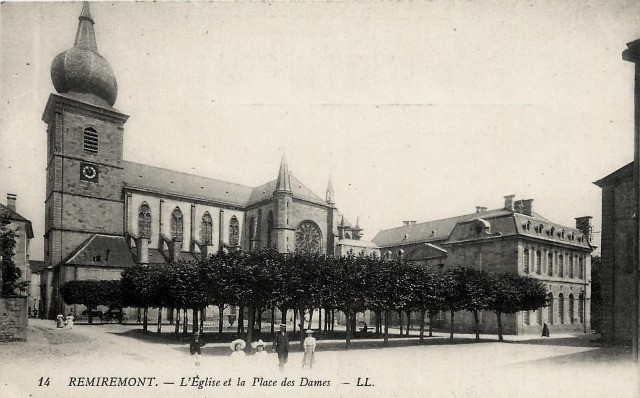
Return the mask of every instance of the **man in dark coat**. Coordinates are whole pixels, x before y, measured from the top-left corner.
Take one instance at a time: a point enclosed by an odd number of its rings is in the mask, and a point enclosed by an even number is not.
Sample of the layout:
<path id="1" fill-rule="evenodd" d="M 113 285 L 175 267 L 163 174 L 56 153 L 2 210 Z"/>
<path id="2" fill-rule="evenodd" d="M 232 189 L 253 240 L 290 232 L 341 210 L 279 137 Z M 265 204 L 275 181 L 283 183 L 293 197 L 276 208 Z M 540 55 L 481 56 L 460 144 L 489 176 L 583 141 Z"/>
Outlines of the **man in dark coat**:
<path id="1" fill-rule="evenodd" d="M 546 323 L 544 323 L 542 333 L 542 337 L 549 337 L 549 331 L 548 327 Z"/>
<path id="2" fill-rule="evenodd" d="M 280 327 L 280 331 L 276 335 L 273 344 L 273 348 L 278 355 L 279 363 L 279 368 L 282 372 L 284 370 L 284 366 L 288 359 L 289 346 L 289 342 L 288 337 L 286 333 L 286 325 L 281 323 Z"/>

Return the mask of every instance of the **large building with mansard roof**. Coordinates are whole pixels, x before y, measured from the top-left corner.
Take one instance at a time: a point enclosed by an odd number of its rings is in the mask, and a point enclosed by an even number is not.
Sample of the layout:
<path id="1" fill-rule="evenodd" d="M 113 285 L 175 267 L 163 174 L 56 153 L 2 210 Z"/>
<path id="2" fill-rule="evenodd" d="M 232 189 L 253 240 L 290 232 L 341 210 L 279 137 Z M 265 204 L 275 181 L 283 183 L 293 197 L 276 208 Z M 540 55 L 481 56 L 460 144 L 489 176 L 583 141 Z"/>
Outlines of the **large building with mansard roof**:
<path id="1" fill-rule="evenodd" d="M 113 107 L 117 97 L 117 82 L 109 62 L 99 55 L 89 5 L 84 2 L 73 47 L 55 57 L 51 67 L 51 76 L 56 92 L 50 95 L 43 115 L 48 137 L 44 259 L 50 273 L 42 279 L 46 314 L 52 316 L 59 311 L 67 311 L 57 290 L 67 281 L 85 279 L 117 279 L 123 269 L 137 264 L 166 263 L 177 259 L 196 260 L 219 250 L 254 250 L 266 247 L 275 247 L 282 252 L 306 250 L 332 254 L 350 250 L 371 252 L 377 249 L 373 243 L 360 241 L 362 230 L 358 224 L 352 225 L 336 208 L 331 180 L 322 199 L 290 173 L 284 155 L 273 180 L 258 187 L 251 187 L 123 160 L 124 126 L 129 116 Z"/>
<path id="2" fill-rule="evenodd" d="M 425 222 L 407 221 L 400 227 L 380 231 L 372 240 L 380 247 L 382 255 L 388 257 L 402 257 L 410 262 L 427 265 L 480 268 L 491 272 L 505 272 L 531 276 L 540 280 L 546 285 L 548 292 L 548 307 L 535 311 L 526 311 L 510 316 L 503 317 L 504 332 L 513 334 L 540 333 L 543 323 L 547 323 L 552 332 L 590 332 L 591 262 L 591 253 L 594 248 L 590 242 L 591 230 L 590 217 L 578 217 L 574 227 L 565 226 L 552 221 L 535 212 L 532 199 L 514 200 L 514 195 L 507 195 L 503 208 L 490 210 L 484 207 L 477 207 L 475 212 L 449 218 Z M 468 332 L 473 330 L 473 320 L 469 313 L 461 311 L 456 313 L 454 321 L 459 330 Z M 496 316 L 491 313 L 481 313 L 481 332 L 494 333 L 497 329 Z M 439 318 L 443 323 L 448 322 L 448 314 L 442 313 Z"/>

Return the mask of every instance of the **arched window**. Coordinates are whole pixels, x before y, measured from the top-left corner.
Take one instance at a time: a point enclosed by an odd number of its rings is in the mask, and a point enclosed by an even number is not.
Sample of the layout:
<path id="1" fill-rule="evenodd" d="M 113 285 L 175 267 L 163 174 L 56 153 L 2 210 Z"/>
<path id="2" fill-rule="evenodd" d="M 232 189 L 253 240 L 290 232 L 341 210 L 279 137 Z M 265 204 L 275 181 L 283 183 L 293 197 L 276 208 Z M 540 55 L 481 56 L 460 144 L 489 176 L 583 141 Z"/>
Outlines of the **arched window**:
<path id="1" fill-rule="evenodd" d="M 554 314 L 554 298 L 552 293 L 548 293 L 548 318 L 547 322 L 550 324 L 553 324 Z"/>
<path id="2" fill-rule="evenodd" d="M 569 270 L 568 268 L 569 273 L 569 277 L 572 278 L 574 277 L 574 257 L 571 255 L 569 255 L 569 265 L 568 263 Z"/>
<path id="3" fill-rule="evenodd" d="M 267 247 L 271 248 L 272 246 L 272 232 L 274 228 L 274 222 L 273 215 L 272 211 L 269 211 L 267 222 Z"/>
<path id="4" fill-rule="evenodd" d="M 585 298 L 584 294 L 580 294 L 578 302 L 578 315 L 579 323 L 583 323 L 584 321 L 584 296 Z"/>
<path id="5" fill-rule="evenodd" d="M 151 214 L 150 209 L 147 203 L 143 203 L 139 208 L 138 229 L 138 233 L 140 237 L 144 237 L 149 239 L 151 235 Z"/>
<path id="6" fill-rule="evenodd" d="M 171 225 L 171 234 L 172 239 L 183 240 L 183 225 L 184 227 L 183 216 L 181 210 L 177 206 L 172 213 L 170 227 Z"/>
<path id="7" fill-rule="evenodd" d="M 213 223 L 210 215 L 207 211 L 202 217 L 201 226 L 201 238 L 202 244 L 208 245 L 212 244 L 213 238 Z"/>
<path id="8" fill-rule="evenodd" d="M 564 296 L 561 292 L 558 297 L 558 312 L 560 324 L 564 324 L 565 317 L 564 316 Z"/>
<path id="9" fill-rule="evenodd" d="M 229 228 L 229 245 L 235 247 L 235 246 L 239 246 L 239 223 L 236 217 L 234 216 L 233 216 L 230 221 Z"/>
<path id="10" fill-rule="evenodd" d="M 563 255 L 559 255 L 558 260 L 558 275 L 561 277 L 565 276 L 564 275 L 564 259 Z"/>
<path id="11" fill-rule="evenodd" d="M 540 275 L 541 273 L 541 269 L 542 255 L 541 251 L 536 251 L 536 274 Z"/>
<path id="12" fill-rule="evenodd" d="M 550 252 L 548 254 L 548 266 L 547 270 L 548 272 L 548 276 L 552 276 L 553 274 L 553 254 L 554 253 Z"/>
<path id="13" fill-rule="evenodd" d="M 256 239 L 256 226 L 257 228 L 256 217 L 252 215 L 249 221 L 249 239 L 252 240 Z"/>
<path id="14" fill-rule="evenodd" d="M 98 134 L 95 129 L 89 127 L 84 129 L 83 136 L 83 147 L 86 152 L 98 153 Z"/>
<path id="15" fill-rule="evenodd" d="M 529 272 L 529 250 L 527 249 L 524 250 L 523 263 L 523 270 L 525 274 L 528 274 Z"/>
<path id="16" fill-rule="evenodd" d="M 574 304 L 574 295 L 572 294 L 569 295 L 568 310 L 568 314 L 571 325 L 575 323 Z"/>

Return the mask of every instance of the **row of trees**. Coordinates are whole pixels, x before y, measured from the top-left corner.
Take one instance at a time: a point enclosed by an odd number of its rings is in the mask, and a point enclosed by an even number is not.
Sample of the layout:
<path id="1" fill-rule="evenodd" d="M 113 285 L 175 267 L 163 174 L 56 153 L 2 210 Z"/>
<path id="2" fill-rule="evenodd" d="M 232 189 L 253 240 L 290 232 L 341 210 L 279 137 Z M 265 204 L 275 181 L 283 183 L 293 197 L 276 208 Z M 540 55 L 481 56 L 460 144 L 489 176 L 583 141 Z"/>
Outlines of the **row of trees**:
<path id="1" fill-rule="evenodd" d="M 109 299 L 122 305 L 145 308 L 143 328 L 147 328 L 146 307 L 158 308 L 160 319 L 163 308 L 177 309 L 185 314 L 187 309 L 193 310 L 193 331 L 200 330 L 203 311 L 209 305 L 218 306 L 220 313 L 219 333 L 222 333 L 222 311 L 230 305 L 239 307 L 238 332 L 245 333 L 247 342 L 252 342 L 254 325 L 263 312 L 271 310 L 272 332 L 275 308 L 280 309 L 284 322 L 288 310 L 294 310 L 300 323 L 300 341 L 304 338 L 304 314 L 312 315 L 314 309 L 324 309 L 325 315 L 340 311 L 346 315 L 346 343 L 348 347 L 355 333 L 356 313 L 367 310 L 375 311 L 377 320 L 384 320 L 384 342 L 388 341 L 390 312 L 406 313 L 409 319 L 412 312 L 420 313 L 420 340 L 424 339 L 425 315 L 431 316 L 438 311 L 447 311 L 451 314 L 450 337 L 453 338 L 454 313 L 465 310 L 474 313 L 477 340 L 479 338 L 478 311 L 487 310 L 495 312 L 498 320 L 499 340 L 502 341 L 502 314 L 511 314 L 523 310 L 534 310 L 546 305 L 546 289 L 538 279 L 514 274 L 491 274 L 482 270 L 465 268 L 428 267 L 409 264 L 401 260 L 386 260 L 373 256 L 350 256 L 338 257 L 301 252 L 282 254 L 272 248 L 255 252 L 220 252 L 198 262 L 178 262 L 166 265 L 135 266 L 124 271 L 119 286 L 113 289 L 121 293 L 120 300 Z M 82 303 L 79 297 L 67 300 L 68 295 L 64 298 L 67 303 Z M 382 321 L 376 323 L 376 333 L 382 333 Z M 246 332 L 243 317 L 245 309 L 248 316 Z M 93 297 L 105 297 L 95 292 Z"/>

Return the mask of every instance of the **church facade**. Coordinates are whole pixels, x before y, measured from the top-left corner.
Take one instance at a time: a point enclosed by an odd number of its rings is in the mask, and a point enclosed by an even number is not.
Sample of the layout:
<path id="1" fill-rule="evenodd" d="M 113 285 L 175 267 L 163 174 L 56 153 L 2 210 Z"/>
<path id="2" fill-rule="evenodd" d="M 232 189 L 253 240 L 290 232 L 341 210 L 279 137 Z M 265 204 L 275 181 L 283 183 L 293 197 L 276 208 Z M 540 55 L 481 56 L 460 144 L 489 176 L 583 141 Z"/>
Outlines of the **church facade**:
<path id="1" fill-rule="evenodd" d="M 66 309 L 58 290 L 66 281 L 88 279 L 118 279 L 122 270 L 135 264 L 166 263 L 180 259 L 197 260 L 220 250 L 255 250 L 274 246 L 281 252 L 303 250 L 340 255 L 346 248 L 376 251 L 375 245 L 360 241 L 362 230 L 357 223 L 354 227 L 338 210 L 334 202 L 334 191 L 330 180 L 324 198 L 315 194 L 290 173 L 284 155 L 274 180 L 256 188 L 123 160 L 124 125 L 129 117 L 113 107 L 117 96 L 117 83 L 109 62 L 98 54 L 92 18 L 86 1 L 80 16 L 74 47 L 56 56 L 51 67 L 51 76 L 56 92 L 50 95 L 43 116 L 47 129 L 48 144 L 46 174 L 44 262 L 50 273 L 42 278 L 45 310 L 49 318 Z"/>

